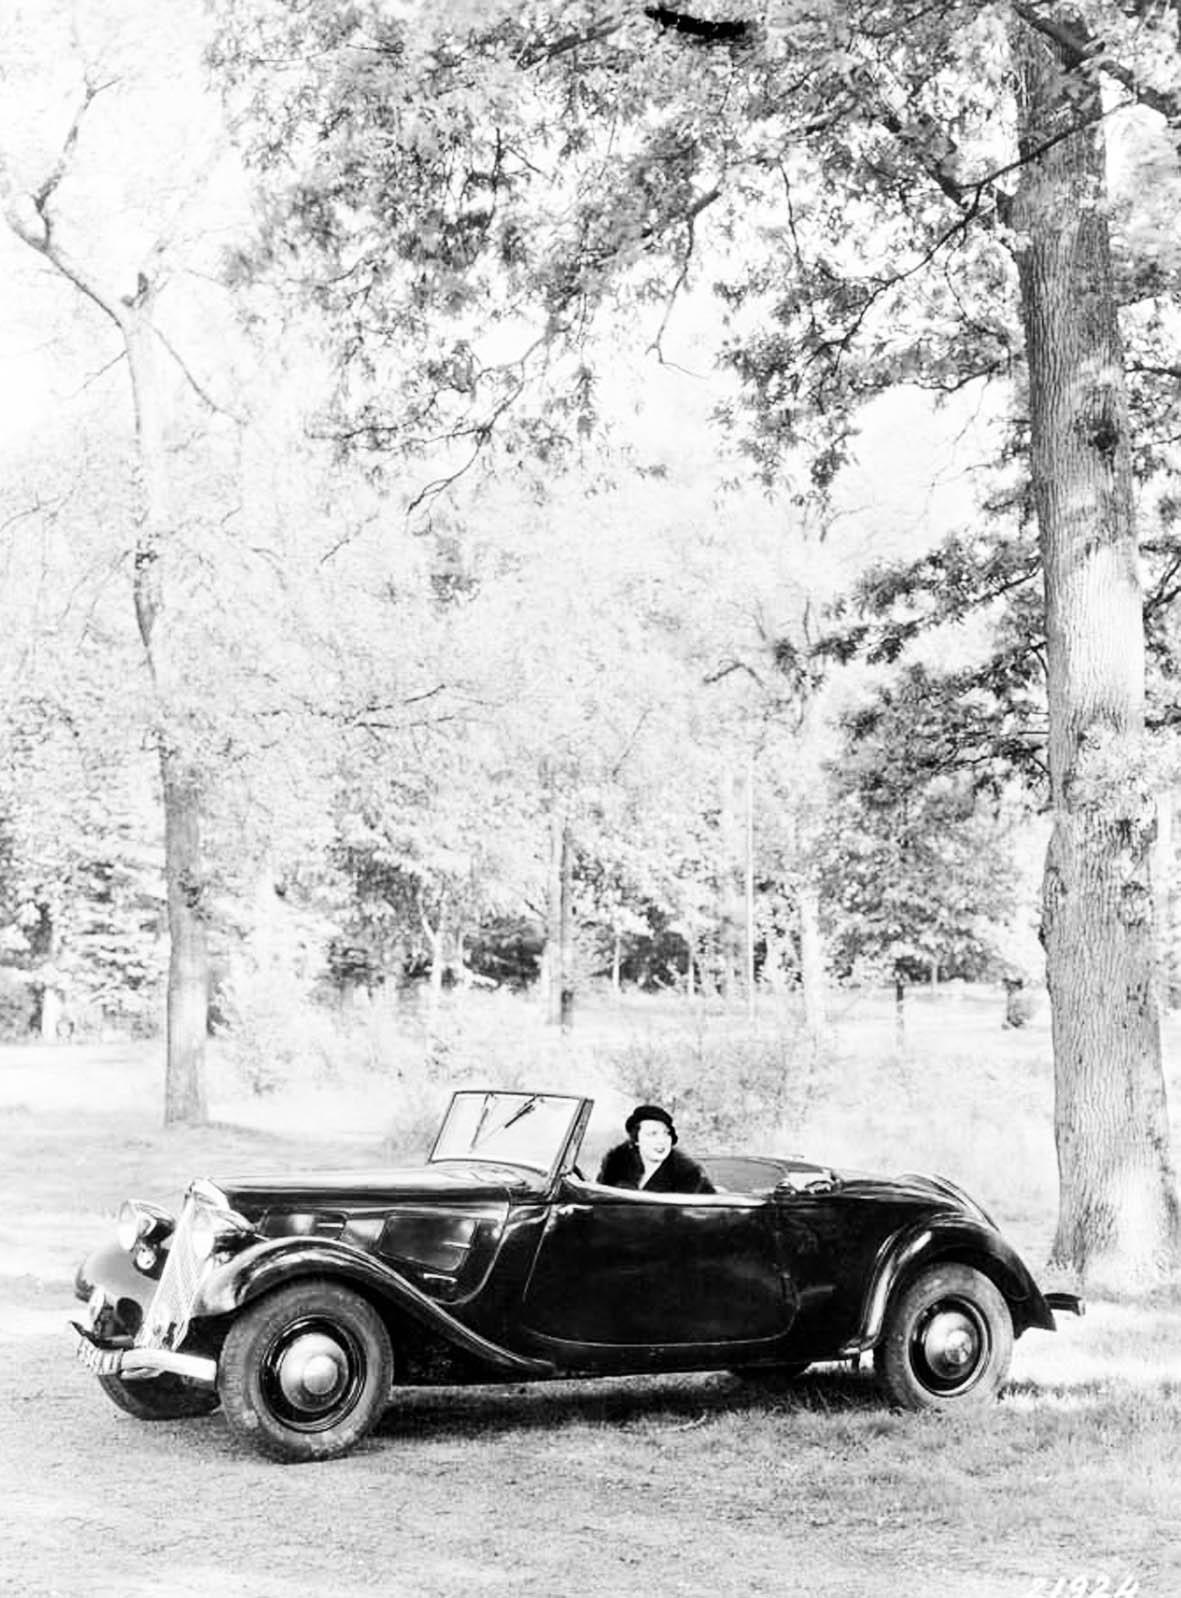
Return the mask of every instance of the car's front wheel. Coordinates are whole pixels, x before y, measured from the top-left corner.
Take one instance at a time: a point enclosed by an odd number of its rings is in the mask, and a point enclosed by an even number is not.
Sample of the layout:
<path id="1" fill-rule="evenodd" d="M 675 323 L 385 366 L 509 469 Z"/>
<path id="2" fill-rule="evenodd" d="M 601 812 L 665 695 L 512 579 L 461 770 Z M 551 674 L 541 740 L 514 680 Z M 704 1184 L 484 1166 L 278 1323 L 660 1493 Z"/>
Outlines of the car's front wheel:
<path id="1" fill-rule="evenodd" d="M 393 1375 L 393 1359 L 389 1337 L 380 1316 L 366 1300 L 345 1287 L 326 1281 L 306 1281 L 280 1289 L 247 1308 L 227 1333 L 219 1364 L 219 1392 L 227 1420 L 234 1434 L 267 1456 L 288 1463 L 336 1458 L 355 1446 L 379 1419 L 388 1401 Z"/>
<path id="2" fill-rule="evenodd" d="M 907 1286 L 888 1310 L 883 1336 L 874 1354 L 875 1370 L 892 1400 L 904 1408 L 940 1410 L 981 1405 L 993 1399 L 1008 1374 L 1013 1344 L 1012 1320 L 1006 1302 L 992 1281 L 980 1271 L 966 1265 L 946 1264 L 928 1267 Z"/>
<path id="3" fill-rule="evenodd" d="M 166 1421 L 207 1415 L 217 1408 L 219 1400 L 216 1392 L 211 1389 L 194 1385 L 176 1376 L 166 1374 L 150 1378 L 129 1380 L 113 1375 L 98 1376 L 99 1385 L 107 1396 L 117 1407 L 142 1421 Z"/>

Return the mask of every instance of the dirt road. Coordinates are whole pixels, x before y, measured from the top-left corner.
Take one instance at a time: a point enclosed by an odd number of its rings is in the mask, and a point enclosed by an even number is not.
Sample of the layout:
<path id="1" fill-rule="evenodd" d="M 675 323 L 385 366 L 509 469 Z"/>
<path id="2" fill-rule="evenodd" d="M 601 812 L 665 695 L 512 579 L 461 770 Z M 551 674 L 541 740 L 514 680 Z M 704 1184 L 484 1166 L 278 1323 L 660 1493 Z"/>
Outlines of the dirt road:
<path id="1" fill-rule="evenodd" d="M 4 1403 L 1 1591 L 27 1598 L 152 1594 L 178 1598 L 324 1598 L 384 1592 L 439 1598 L 502 1593 L 618 1598 L 639 1588 L 662 1597 L 878 1594 L 893 1588 L 871 1547 L 849 1542 L 839 1505 L 798 1517 L 792 1491 L 767 1480 L 760 1456 L 737 1479 L 730 1461 L 716 1479 L 710 1469 L 711 1433 L 732 1426 L 752 1399 L 724 1378 L 409 1395 L 357 1455 L 326 1465 L 282 1468 L 236 1449 L 219 1417 L 146 1426 L 114 1410 L 91 1377 L 72 1362 L 59 1307 L 31 1288 L 0 1316 Z M 953 1592 L 984 1597 L 1029 1589 L 981 1575 L 956 1581 Z M 948 1592 L 945 1574 L 909 1569 L 907 1593 Z M 790 1461 L 790 1427 L 784 1415 L 784 1459 Z"/>

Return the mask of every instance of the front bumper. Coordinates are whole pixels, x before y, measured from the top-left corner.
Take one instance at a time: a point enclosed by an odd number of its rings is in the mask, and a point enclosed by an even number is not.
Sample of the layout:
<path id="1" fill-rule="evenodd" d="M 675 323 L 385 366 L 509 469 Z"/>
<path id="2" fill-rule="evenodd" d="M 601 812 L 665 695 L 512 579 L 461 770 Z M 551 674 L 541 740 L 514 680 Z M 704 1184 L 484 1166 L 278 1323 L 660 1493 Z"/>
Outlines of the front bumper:
<path id="1" fill-rule="evenodd" d="M 176 1375 L 209 1387 L 216 1386 L 217 1361 L 210 1357 L 183 1353 L 165 1349 L 137 1346 L 130 1342 L 101 1342 L 78 1323 L 71 1320 L 70 1325 L 75 1335 L 77 1360 L 93 1374 L 131 1379 L 144 1379 L 163 1374 Z"/>

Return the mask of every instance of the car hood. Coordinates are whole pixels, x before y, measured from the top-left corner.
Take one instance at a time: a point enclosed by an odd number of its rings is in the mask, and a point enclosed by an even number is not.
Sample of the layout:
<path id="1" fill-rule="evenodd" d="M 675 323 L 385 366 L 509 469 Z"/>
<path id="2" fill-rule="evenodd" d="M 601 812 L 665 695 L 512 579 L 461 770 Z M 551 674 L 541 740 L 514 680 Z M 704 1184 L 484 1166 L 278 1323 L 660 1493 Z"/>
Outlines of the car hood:
<path id="1" fill-rule="evenodd" d="M 523 1168 L 476 1161 L 448 1161 L 415 1167 L 341 1171 L 335 1170 L 211 1178 L 232 1207 L 249 1216 L 275 1205 L 340 1208 L 412 1202 L 443 1205 L 491 1199 L 504 1201 L 541 1193 L 546 1184 L 544 1175 Z"/>

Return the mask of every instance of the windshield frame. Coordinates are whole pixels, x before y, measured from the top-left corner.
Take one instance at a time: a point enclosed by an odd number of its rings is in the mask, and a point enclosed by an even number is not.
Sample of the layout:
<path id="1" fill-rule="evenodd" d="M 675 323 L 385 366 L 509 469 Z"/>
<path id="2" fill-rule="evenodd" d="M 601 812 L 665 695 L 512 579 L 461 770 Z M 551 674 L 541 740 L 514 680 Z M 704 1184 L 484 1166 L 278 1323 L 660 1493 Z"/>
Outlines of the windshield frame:
<path id="1" fill-rule="evenodd" d="M 430 1165 L 456 1161 L 514 1167 L 542 1174 L 550 1184 L 573 1165 L 594 1105 L 592 1100 L 572 1094 L 484 1088 L 454 1090 L 428 1157 Z M 495 1142 L 543 1101 L 569 1107 L 564 1130 L 557 1133 L 546 1165 L 535 1159 L 522 1159 L 516 1149 L 512 1158 L 497 1150 Z M 457 1131 L 475 1108 L 466 1101 L 481 1100 L 485 1103 L 477 1110 L 474 1130 L 462 1141 L 465 1146 L 446 1148 L 449 1131 Z"/>

